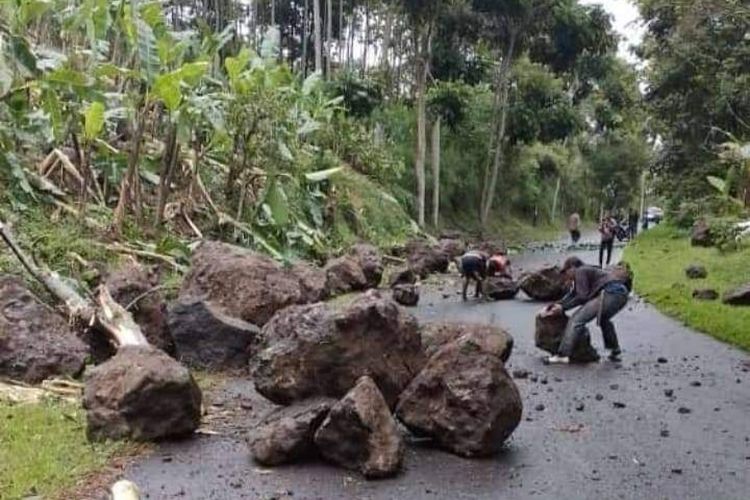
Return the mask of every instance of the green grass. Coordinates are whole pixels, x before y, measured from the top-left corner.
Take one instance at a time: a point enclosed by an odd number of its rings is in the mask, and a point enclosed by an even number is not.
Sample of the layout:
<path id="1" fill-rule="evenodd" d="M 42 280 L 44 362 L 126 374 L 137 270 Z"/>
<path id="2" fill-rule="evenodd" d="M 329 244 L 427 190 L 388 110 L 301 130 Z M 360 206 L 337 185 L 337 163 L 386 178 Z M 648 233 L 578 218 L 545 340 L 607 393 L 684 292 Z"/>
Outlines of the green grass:
<path id="1" fill-rule="evenodd" d="M 0 403 L 0 499 L 14 499 L 35 495 L 47 498 L 53 497 L 64 489 L 72 487 L 79 478 L 104 466 L 114 454 L 125 449 L 127 445 L 116 443 L 89 444 L 85 436 L 85 413 L 77 404 L 46 402 L 39 404 L 15 405 Z"/>
<path id="2" fill-rule="evenodd" d="M 691 298 L 693 290 L 700 288 L 714 288 L 720 295 L 750 280 L 750 248 L 731 253 L 720 253 L 717 249 L 692 247 L 686 234 L 668 226 L 661 226 L 644 233 L 625 250 L 625 260 L 633 267 L 636 291 L 643 297 L 664 312 L 682 321 L 687 325 L 731 344 L 750 351 L 750 307 L 731 307 L 718 301 L 702 301 Z M 699 280 L 691 280 L 686 277 L 684 269 L 691 264 L 703 264 L 708 271 L 708 278 Z"/>

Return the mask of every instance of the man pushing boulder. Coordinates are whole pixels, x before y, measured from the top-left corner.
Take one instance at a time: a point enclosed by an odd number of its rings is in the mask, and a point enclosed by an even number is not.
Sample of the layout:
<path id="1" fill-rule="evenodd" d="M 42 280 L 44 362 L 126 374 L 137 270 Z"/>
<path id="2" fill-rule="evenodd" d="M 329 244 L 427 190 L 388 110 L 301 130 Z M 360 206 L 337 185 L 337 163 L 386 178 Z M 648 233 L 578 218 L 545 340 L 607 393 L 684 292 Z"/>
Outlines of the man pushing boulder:
<path id="1" fill-rule="evenodd" d="M 587 324 L 596 319 L 602 331 L 605 348 L 610 351 L 609 360 L 620 362 L 621 351 L 612 318 L 624 308 L 628 301 L 628 297 L 632 287 L 632 281 L 628 268 L 622 265 L 607 270 L 585 265 L 578 257 L 571 257 L 564 262 L 562 272 L 568 285 L 571 287 L 569 293 L 560 301 L 547 307 L 545 312 L 549 314 L 560 313 L 581 306 L 570 318 L 556 353 L 546 358 L 546 362 L 556 364 L 568 364 L 577 344 L 588 335 Z"/>

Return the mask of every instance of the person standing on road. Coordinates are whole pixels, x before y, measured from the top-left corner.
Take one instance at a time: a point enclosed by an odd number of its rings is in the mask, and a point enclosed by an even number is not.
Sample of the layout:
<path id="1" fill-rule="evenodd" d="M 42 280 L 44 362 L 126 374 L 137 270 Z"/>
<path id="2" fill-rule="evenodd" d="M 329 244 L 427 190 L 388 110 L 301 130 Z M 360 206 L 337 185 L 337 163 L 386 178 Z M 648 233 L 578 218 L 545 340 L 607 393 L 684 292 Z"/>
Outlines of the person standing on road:
<path id="1" fill-rule="evenodd" d="M 580 216 L 576 211 L 569 216 L 567 226 L 571 236 L 572 243 L 576 245 L 579 240 L 581 235 L 580 230 Z"/>
<path id="2" fill-rule="evenodd" d="M 607 267 L 610 265 L 617 224 L 614 218 L 607 211 L 599 226 L 600 239 L 599 260 L 600 269 L 604 267 L 604 256 L 605 250 L 607 255 L 606 260 Z"/>
<path id="3" fill-rule="evenodd" d="M 578 257 L 571 257 L 565 261 L 562 270 L 566 282 L 572 286 L 569 292 L 560 302 L 548 306 L 548 311 L 560 313 L 581 306 L 572 316 L 568 323 L 557 353 L 547 358 L 547 362 L 553 364 L 567 364 L 578 342 L 589 333 L 586 325 L 595 319 L 602 332 L 605 348 L 610 351 L 609 360 L 616 362 L 620 362 L 621 350 L 612 318 L 626 306 L 632 285 L 632 281 L 628 268 L 619 266 L 606 271 L 592 266 L 587 266 Z"/>
<path id="4" fill-rule="evenodd" d="M 629 213 L 628 223 L 629 233 L 629 237 L 631 241 L 636 237 L 638 232 L 639 214 L 636 209 L 631 209 Z"/>
<path id="5" fill-rule="evenodd" d="M 464 279 L 462 291 L 462 297 L 465 302 L 467 299 L 467 291 L 470 281 L 474 280 L 476 284 L 475 289 L 475 297 L 480 297 L 483 293 L 483 282 L 486 276 L 488 258 L 486 254 L 477 250 L 473 250 L 466 253 L 459 258 L 459 271 Z"/>

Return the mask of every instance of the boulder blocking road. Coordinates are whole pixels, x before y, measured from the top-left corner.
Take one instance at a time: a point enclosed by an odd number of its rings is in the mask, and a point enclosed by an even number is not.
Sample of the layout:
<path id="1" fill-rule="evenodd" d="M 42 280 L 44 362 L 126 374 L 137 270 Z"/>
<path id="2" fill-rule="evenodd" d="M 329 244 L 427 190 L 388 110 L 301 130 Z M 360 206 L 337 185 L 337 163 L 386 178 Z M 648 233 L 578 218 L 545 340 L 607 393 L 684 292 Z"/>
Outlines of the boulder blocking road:
<path id="1" fill-rule="evenodd" d="M 207 395 L 208 427 L 220 429 L 219 435 L 200 435 L 190 440 L 162 444 L 153 454 L 134 463 L 123 475 L 136 482 L 149 499 L 186 498 L 202 499 L 279 498 L 310 499 L 611 499 L 745 499 L 750 489 L 750 358 L 748 354 L 678 324 L 635 298 L 615 320 L 624 353 L 622 365 L 605 361 L 585 366 L 546 366 L 540 361 L 544 353 L 534 347 L 534 320 L 540 304 L 521 300 L 485 303 L 460 301 L 458 280 L 449 276 L 441 285 L 425 287 L 416 315 L 423 322 L 446 320 L 500 325 L 514 336 L 515 348 L 506 368 L 516 378 L 524 403 L 523 420 L 500 454 L 490 459 L 463 459 L 425 445 L 407 447 L 404 472 L 392 479 L 366 482 L 360 475 L 318 461 L 272 469 L 264 468 L 253 462 L 243 435 L 274 406 L 256 394 L 249 379 L 231 379 L 218 394 Z M 514 257 L 514 269 L 535 269 L 546 262 L 559 262 L 569 253 L 552 248 Z M 602 343 L 598 328 L 592 326 L 592 342 L 600 350 Z M 593 263 L 594 251 L 575 253 Z"/>

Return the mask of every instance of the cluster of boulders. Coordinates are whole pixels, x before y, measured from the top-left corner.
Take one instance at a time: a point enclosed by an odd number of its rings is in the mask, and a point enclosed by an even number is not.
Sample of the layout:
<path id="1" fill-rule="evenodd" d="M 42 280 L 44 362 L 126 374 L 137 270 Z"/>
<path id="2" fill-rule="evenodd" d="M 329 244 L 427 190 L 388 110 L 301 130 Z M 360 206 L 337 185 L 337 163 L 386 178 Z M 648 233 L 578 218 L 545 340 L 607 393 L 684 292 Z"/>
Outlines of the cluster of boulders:
<path id="1" fill-rule="evenodd" d="M 403 460 L 406 432 L 397 421 L 416 436 L 431 438 L 438 447 L 465 457 L 486 456 L 497 452 L 521 420 L 522 402 L 518 390 L 504 366 L 511 353 L 513 340 L 505 331 L 489 326 L 442 323 L 419 326 L 416 320 L 390 298 L 377 291 L 369 291 L 345 307 L 337 309 L 328 304 L 292 306 L 281 311 L 262 328 L 259 351 L 251 363 L 254 383 L 258 392 L 272 401 L 286 406 L 268 414 L 249 437 L 251 453 L 259 463 L 270 466 L 298 461 L 316 455 L 343 467 L 358 471 L 368 478 L 388 477 L 398 472 Z"/>
<path id="2" fill-rule="evenodd" d="M 740 286 L 725 293 L 722 300 L 725 304 L 735 306 L 746 306 L 750 305 L 750 283 Z M 705 266 L 698 264 L 691 264 L 685 268 L 685 273 L 687 278 L 693 280 L 701 280 L 708 278 L 708 272 Z M 718 291 L 712 288 L 698 288 L 693 290 L 692 297 L 697 300 L 712 301 L 718 300 L 720 296 Z"/>

